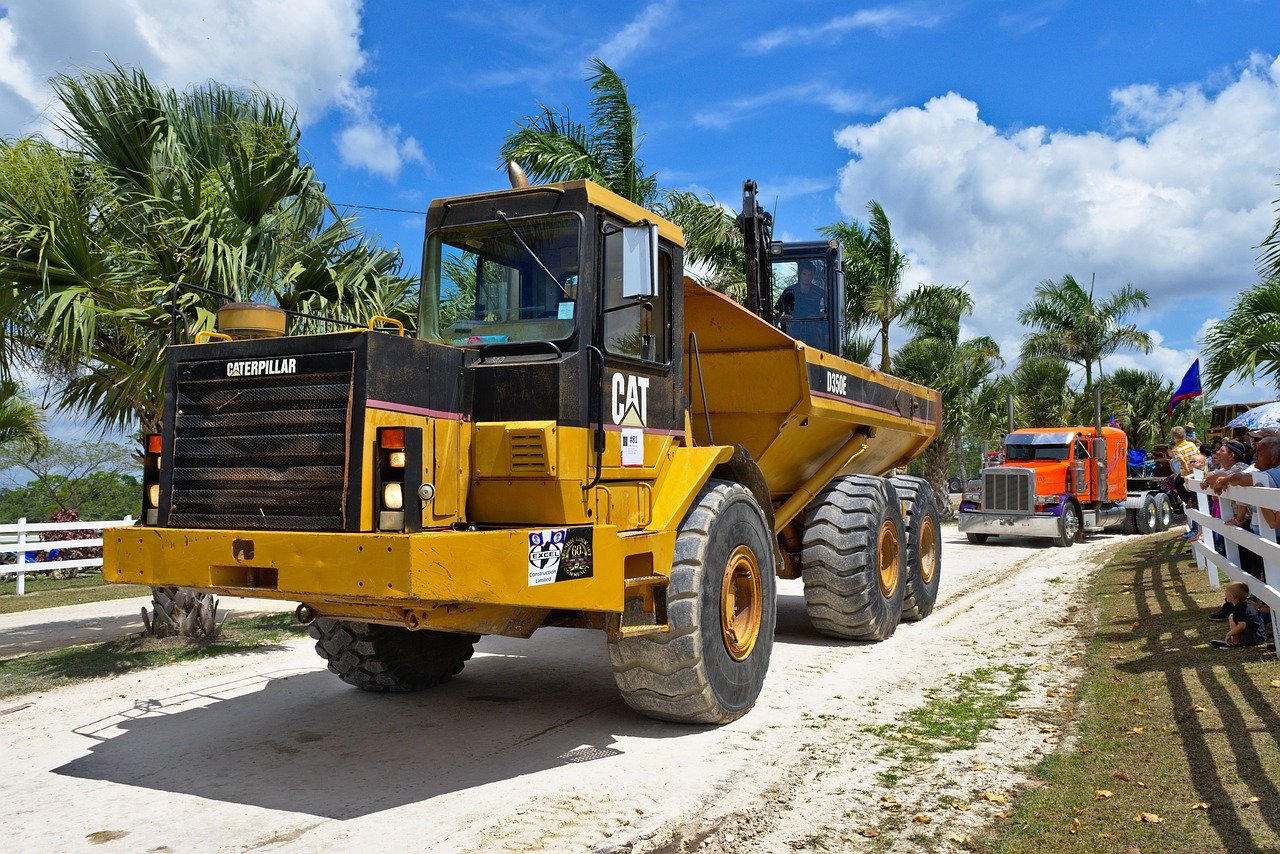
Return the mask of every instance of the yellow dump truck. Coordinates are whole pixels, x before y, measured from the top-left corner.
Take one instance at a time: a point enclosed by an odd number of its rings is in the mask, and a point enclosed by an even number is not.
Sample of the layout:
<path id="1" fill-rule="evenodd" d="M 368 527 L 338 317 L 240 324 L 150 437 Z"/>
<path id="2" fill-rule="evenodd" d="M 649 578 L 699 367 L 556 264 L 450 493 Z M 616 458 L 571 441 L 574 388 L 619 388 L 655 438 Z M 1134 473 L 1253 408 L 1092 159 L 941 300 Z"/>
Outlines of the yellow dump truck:
<path id="1" fill-rule="evenodd" d="M 801 578 L 815 629 L 833 637 L 881 639 L 932 609 L 941 569 L 937 508 L 930 488 L 918 478 L 884 476 L 917 456 L 939 432 L 939 394 L 804 344 L 775 325 L 770 277 L 768 218 L 751 199 L 748 286 L 755 313 L 683 276 L 683 235 L 675 225 L 590 182 L 577 181 L 436 200 L 428 211 L 418 323 L 413 335 L 376 318 L 368 328 L 287 336 L 279 309 L 231 304 L 220 312 L 220 331 L 168 349 L 162 433 L 147 438 L 143 526 L 109 532 L 103 550 L 107 580 L 295 601 L 331 670 L 348 683 L 373 692 L 428 688 L 461 671 L 481 634 L 527 637 L 543 625 L 602 629 L 618 686 L 631 707 L 656 718 L 708 724 L 733 720 L 753 707 L 767 672 L 775 624 L 775 578 Z"/>

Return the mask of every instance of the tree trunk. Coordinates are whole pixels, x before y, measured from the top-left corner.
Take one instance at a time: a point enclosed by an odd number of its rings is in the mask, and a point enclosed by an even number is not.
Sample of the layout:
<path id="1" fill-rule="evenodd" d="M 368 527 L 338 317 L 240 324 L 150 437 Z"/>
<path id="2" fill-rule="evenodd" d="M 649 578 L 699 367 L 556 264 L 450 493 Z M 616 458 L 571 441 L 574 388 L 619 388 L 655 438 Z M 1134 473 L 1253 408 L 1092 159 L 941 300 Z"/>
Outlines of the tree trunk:
<path id="1" fill-rule="evenodd" d="M 222 625 L 217 613 L 217 600 L 215 594 L 168 586 L 153 587 L 152 611 L 142 608 L 142 619 L 147 634 L 157 637 L 166 637 L 178 635 L 197 640 L 212 640 L 219 635 Z"/>
<path id="2" fill-rule="evenodd" d="M 886 373 L 890 372 L 889 328 L 889 323 L 882 324 L 881 337 L 881 358 L 880 371 Z"/>

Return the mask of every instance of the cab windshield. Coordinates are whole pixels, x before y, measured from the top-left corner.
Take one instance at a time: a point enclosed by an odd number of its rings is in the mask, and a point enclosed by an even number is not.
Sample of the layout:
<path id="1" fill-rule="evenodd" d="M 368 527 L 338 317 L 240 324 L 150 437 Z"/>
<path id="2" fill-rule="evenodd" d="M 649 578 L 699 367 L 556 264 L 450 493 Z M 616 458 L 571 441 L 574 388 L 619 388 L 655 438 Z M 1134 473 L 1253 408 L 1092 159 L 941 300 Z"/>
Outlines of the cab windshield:
<path id="1" fill-rule="evenodd" d="M 1006 446 L 1006 461 L 1020 461 L 1047 460 L 1064 461 L 1069 458 L 1069 445 L 1030 445 L 1011 444 Z"/>
<path id="2" fill-rule="evenodd" d="M 574 332 L 580 271 L 581 218 L 574 214 L 560 214 L 439 229 L 429 236 L 424 259 L 420 328 L 424 337 L 459 346 L 522 341 L 566 339 Z"/>

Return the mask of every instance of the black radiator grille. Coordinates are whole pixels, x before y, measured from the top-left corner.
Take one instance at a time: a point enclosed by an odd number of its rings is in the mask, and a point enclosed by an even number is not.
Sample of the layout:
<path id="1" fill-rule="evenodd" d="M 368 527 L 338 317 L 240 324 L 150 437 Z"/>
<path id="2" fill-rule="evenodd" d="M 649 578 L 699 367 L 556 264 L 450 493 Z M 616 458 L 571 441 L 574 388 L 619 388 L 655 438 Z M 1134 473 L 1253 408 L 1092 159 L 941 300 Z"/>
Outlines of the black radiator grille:
<path id="1" fill-rule="evenodd" d="M 227 377 L 227 361 L 180 365 L 177 385 L 169 525 L 176 527 L 282 530 L 337 531 L 344 529 L 353 364 L 352 353 L 325 353 L 291 359 L 296 373 Z"/>
<path id="2" fill-rule="evenodd" d="M 1032 513 L 1034 509 L 1034 474 L 1030 470 L 1017 468 L 1005 468 L 984 470 L 983 485 L 983 509 L 988 511 Z"/>

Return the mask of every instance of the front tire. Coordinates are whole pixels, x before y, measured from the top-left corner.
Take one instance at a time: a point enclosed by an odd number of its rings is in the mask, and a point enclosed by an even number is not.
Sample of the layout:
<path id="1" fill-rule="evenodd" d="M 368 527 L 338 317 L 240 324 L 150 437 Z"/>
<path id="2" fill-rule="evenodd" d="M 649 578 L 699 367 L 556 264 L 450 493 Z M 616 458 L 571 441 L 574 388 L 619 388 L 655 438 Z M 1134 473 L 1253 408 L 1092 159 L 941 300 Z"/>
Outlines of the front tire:
<path id="1" fill-rule="evenodd" d="M 904 555 L 906 539 L 898 496 L 891 481 L 875 476 L 856 475 L 835 478 L 810 506 L 803 533 L 802 570 L 806 603 L 812 624 L 821 634 L 846 639 L 884 640 L 891 636 L 901 619 L 905 589 Z"/>
<path id="2" fill-rule="evenodd" d="M 628 706 L 650 717 L 684 723 L 721 724 L 737 719 L 752 708 L 762 688 L 768 668 L 776 621 L 776 587 L 773 537 L 763 513 L 751 492 L 737 483 L 713 479 L 705 485 L 679 528 L 667 597 L 669 631 L 609 641 L 609 653 L 615 680 Z"/>
<path id="3" fill-rule="evenodd" d="M 972 544 L 983 544 L 987 542 L 991 535 L 983 533 L 971 533 L 966 533 L 967 541 Z"/>
<path id="4" fill-rule="evenodd" d="M 907 509 L 905 524 L 906 544 L 906 583 L 902 619 L 908 621 L 918 621 L 928 616 L 935 606 L 940 582 L 942 563 L 940 536 L 940 517 L 934 492 L 928 481 L 917 477 L 901 475 L 891 478 L 891 482 Z"/>
<path id="5" fill-rule="evenodd" d="M 316 652 L 329 663 L 327 668 L 345 682 L 364 691 L 405 693 L 421 690 L 441 683 L 460 673 L 471 656 L 479 636 L 422 630 L 412 631 L 406 628 L 324 618 L 318 618 L 310 624 L 309 633 L 316 641 Z"/>
<path id="6" fill-rule="evenodd" d="M 1063 508 L 1062 512 L 1058 519 L 1058 533 L 1054 541 L 1058 547 L 1071 547 L 1081 534 L 1081 522 L 1080 511 L 1073 502 L 1068 502 Z"/>

